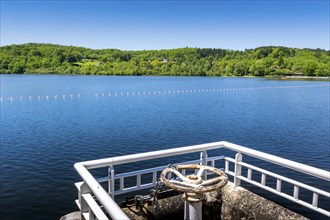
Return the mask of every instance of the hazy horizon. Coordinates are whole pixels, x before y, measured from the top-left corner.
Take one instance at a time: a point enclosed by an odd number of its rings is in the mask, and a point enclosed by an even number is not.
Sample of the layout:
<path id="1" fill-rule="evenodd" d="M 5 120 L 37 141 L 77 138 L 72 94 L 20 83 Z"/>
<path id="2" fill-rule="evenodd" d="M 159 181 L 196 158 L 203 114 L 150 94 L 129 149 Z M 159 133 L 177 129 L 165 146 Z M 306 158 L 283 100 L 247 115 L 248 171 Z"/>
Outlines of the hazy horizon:
<path id="1" fill-rule="evenodd" d="M 140 49 L 135 50 L 131 49 L 132 50 L 128 49 L 108 48 L 92 48 L 81 45 L 66 45 L 53 43 L 33 42 L 26 42 L 28 43 L 15 44 L 1 45 L 0 47 L 2 47 L 14 45 L 35 44 L 48 44 L 62 46 L 66 46 L 71 47 L 69 46 L 76 47 L 80 47 L 88 49 L 97 50 L 104 50 L 111 49 L 123 51 L 146 51 L 153 50 L 157 51 L 164 50 L 173 50 L 183 48 L 191 48 L 210 49 L 219 49 L 228 50 L 239 51 L 250 50 L 258 48 L 269 47 L 281 47 L 297 49 L 308 49 L 315 50 L 319 49 L 327 51 L 330 51 L 330 50 L 328 50 L 320 48 L 305 48 L 289 47 L 278 45 L 267 45 L 259 46 L 254 48 L 236 49 L 221 48 L 213 47 L 201 48 L 203 47 L 182 47 L 170 48 L 150 49 Z"/>

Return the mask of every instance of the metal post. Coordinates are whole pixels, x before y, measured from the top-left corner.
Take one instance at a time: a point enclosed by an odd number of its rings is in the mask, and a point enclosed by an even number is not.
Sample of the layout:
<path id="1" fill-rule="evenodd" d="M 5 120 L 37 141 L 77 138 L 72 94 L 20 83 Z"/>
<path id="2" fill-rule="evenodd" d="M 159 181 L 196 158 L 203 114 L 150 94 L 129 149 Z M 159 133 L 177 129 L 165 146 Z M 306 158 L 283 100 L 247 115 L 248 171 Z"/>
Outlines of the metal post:
<path id="1" fill-rule="evenodd" d="M 238 152 L 235 156 L 235 170 L 234 183 L 235 187 L 238 186 L 240 186 L 241 182 L 241 180 L 237 177 L 241 175 L 242 166 L 237 163 L 242 161 L 242 154 Z"/>
<path id="2" fill-rule="evenodd" d="M 184 220 L 202 220 L 202 203 L 204 196 L 203 194 L 189 193 L 184 193 L 184 194 L 183 198 L 185 202 L 184 205 Z"/>
<path id="3" fill-rule="evenodd" d="M 84 194 L 91 193 L 91 191 L 87 184 L 84 182 L 80 187 L 79 197 L 80 207 L 80 215 L 81 219 L 84 219 L 83 214 L 83 213 L 90 212 L 89 207 L 87 203 L 83 197 L 82 195 Z"/>
<path id="4" fill-rule="evenodd" d="M 185 220 L 202 220 L 202 201 L 198 202 L 193 202 L 185 201 L 184 219 Z"/>
<path id="5" fill-rule="evenodd" d="M 202 161 L 202 165 L 207 166 L 208 156 L 207 151 L 205 150 L 201 152 L 200 155 L 200 160 Z M 203 178 L 204 176 L 205 181 L 207 178 L 207 172 L 205 172 Z"/>
<path id="6" fill-rule="evenodd" d="M 108 171 L 108 175 L 109 179 L 108 184 L 108 192 L 110 196 L 111 196 L 113 200 L 115 196 L 114 190 L 115 192 L 115 173 L 114 168 L 113 166 L 109 166 Z"/>
<path id="7" fill-rule="evenodd" d="M 184 220 L 188 220 L 189 218 L 189 204 L 185 199 L 184 201 Z"/>
<path id="8" fill-rule="evenodd" d="M 206 150 L 205 150 L 201 152 L 200 155 L 201 165 L 207 166 L 207 163 L 208 155 Z"/>

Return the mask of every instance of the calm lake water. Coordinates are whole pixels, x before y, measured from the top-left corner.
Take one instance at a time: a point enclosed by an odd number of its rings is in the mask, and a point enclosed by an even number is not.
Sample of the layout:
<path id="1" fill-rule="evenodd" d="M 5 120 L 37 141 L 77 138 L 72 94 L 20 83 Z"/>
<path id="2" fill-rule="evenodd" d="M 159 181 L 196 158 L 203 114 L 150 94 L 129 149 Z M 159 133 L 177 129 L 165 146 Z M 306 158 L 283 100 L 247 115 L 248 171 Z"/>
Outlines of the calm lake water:
<path id="1" fill-rule="evenodd" d="M 280 81 L 257 78 L 217 78 L 195 77 L 128 77 L 33 75 L 1 75 L 1 156 L 0 160 L 1 168 L 0 219 L 34 219 L 58 219 L 62 216 L 77 209 L 74 202 L 77 192 L 74 183 L 81 180 L 72 165 L 76 162 L 148 151 L 178 147 L 224 140 L 330 171 L 329 82 L 303 81 Z M 330 185 L 320 185 L 326 189 Z"/>

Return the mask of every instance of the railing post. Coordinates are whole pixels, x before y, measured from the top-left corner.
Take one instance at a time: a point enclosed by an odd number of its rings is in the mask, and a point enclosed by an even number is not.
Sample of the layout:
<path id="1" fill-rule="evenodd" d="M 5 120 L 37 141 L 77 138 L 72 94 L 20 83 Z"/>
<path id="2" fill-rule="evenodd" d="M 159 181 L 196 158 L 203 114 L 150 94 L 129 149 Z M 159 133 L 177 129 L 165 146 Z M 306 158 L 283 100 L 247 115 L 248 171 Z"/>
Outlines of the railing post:
<path id="1" fill-rule="evenodd" d="M 207 166 L 208 156 L 207 151 L 205 150 L 201 152 L 200 155 L 200 159 L 202 162 L 201 164 L 205 166 Z M 204 178 L 206 181 L 207 177 L 207 171 L 205 171 L 204 174 Z"/>
<path id="2" fill-rule="evenodd" d="M 299 186 L 296 186 L 295 184 L 294 189 L 293 197 L 297 200 L 299 199 Z"/>
<path id="3" fill-rule="evenodd" d="M 277 178 L 276 188 L 277 192 L 281 192 L 282 188 L 282 180 L 278 179 Z"/>
<path id="4" fill-rule="evenodd" d="M 313 195 L 312 205 L 315 207 L 318 207 L 318 202 L 319 194 L 314 192 Z"/>
<path id="5" fill-rule="evenodd" d="M 83 215 L 83 213 L 90 212 L 90 209 L 87 203 L 83 197 L 82 195 L 84 194 L 91 193 L 91 191 L 87 184 L 84 182 L 80 187 L 80 194 L 79 198 L 80 206 L 80 216 L 82 220 L 85 219 Z"/>
<path id="6" fill-rule="evenodd" d="M 229 162 L 228 159 L 227 161 L 225 157 L 225 172 L 228 173 L 229 171 Z"/>
<path id="7" fill-rule="evenodd" d="M 108 171 L 108 178 L 109 176 L 108 185 L 108 192 L 110 196 L 111 196 L 113 200 L 115 196 L 115 173 L 114 168 L 111 164 L 111 166 L 109 166 Z"/>
<path id="8" fill-rule="evenodd" d="M 95 220 L 96 219 L 94 214 L 90 208 L 89 209 L 89 220 Z"/>
<path id="9" fill-rule="evenodd" d="M 207 151 L 205 150 L 201 152 L 200 155 L 200 160 L 203 162 L 201 164 L 205 166 L 207 166 L 207 162 L 208 158 Z"/>
<path id="10" fill-rule="evenodd" d="M 238 186 L 240 186 L 241 182 L 241 180 L 237 177 L 241 175 L 242 167 L 242 166 L 238 164 L 238 163 L 242 161 L 242 154 L 238 152 L 235 156 L 235 170 L 234 183 L 235 187 Z"/>

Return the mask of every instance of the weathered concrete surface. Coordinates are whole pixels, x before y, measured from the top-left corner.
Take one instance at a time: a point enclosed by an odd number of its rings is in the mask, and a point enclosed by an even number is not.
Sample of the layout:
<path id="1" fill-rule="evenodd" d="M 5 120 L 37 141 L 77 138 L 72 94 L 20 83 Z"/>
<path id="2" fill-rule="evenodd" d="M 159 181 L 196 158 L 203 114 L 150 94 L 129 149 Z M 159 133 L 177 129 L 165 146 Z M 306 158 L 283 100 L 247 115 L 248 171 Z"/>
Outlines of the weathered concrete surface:
<path id="1" fill-rule="evenodd" d="M 138 209 L 134 206 L 128 207 L 124 207 L 122 208 L 123 210 L 130 219 L 138 220 L 153 219 L 183 219 L 183 204 L 182 195 L 178 195 L 166 198 L 155 201 L 151 204 L 145 204 L 142 209 Z"/>
<path id="2" fill-rule="evenodd" d="M 253 193 L 241 187 L 234 187 L 233 183 L 229 182 L 221 191 L 206 193 L 202 208 L 203 212 L 203 219 L 212 220 L 292 220 L 305 220 L 308 219 Z M 182 220 L 184 216 L 184 202 L 181 195 L 174 195 L 176 196 L 165 197 L 154 202 L 153 204 L 145 205 L 144 212 L 137 210 L 135 206 L 126 207 L 122 207 L 123 211 L 128 215 L 130 219 L 139 220 L 155 220 L 153 219 L 162 220 L 168 219 L 175 220 Z M 79 212 L 74 212 L 62 217 L 60 220 L 80 220 Z"/>
<path id="3" fill-rule="evenodd" d="M 221 218 L 221 206 L 222 208 L 221 192 L 223 191 L 219 190 L 217 191 L 206 193 L 202 208 L 203 214 L 203 219 L 214 220 L 220 220 Z"/>
<path id="4" fill-rule="evenodd" d="M 222 190 L 222 211 L 221 220 L 235 220 L 239 219 L 250 220 L 265 220 L 263 219 L 272 220 L 305 220 L 308 219 L 283 207 L 270 201 L 251 192 L 241 187 L 234 187 L 234 183 L 229 182 Z"/>
<path id="5" fill-rule="evenodd" d="M 184 201 L 182 195 L 178 195 L 169 197 L 158 200 L 149 205 L 144 206 L 143 213 L 141 210 L 137 210 L 134 206 L 128 208 L 128 207 L 123 208 L 123 211 L 127 214 L 130 219 L 139 220 L 148 220 L 150 219 L 165 220 L 169 219 L 174 220 L 182 220 L 184 217 Z M 218 192 L 214 192 L 206 193 L 205 197 L 203 201 L 202 210 L 203 210 L 202 217 L 204 219 L 212 220 L 221 219 L 221 195 L 219 190 Z"/>
<path id="6" fill-rule="evenodd" d="M 60 220 L 81 220 L 80 216 L 80 212 L 78 210 L 77 212 L 73 212 L 66 215 L 60 218 Z"/>

